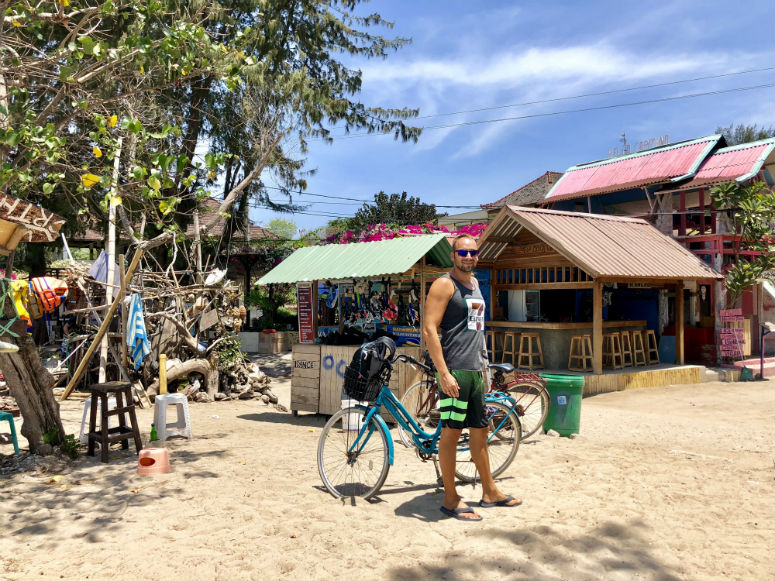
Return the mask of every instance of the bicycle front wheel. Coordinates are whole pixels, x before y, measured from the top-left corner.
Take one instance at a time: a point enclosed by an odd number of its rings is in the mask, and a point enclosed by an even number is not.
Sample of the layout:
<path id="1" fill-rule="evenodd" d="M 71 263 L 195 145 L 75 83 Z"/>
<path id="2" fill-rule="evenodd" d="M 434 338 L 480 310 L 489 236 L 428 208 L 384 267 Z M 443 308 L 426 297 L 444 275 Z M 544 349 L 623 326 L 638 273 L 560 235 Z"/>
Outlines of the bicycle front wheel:
<path id="1" fill-rule="evenodd" d="M 389 470 L 388 447 L 388 436 L 382 426 L 372 417 L 367 425 L 365 421 L 366 411 L 362 409 L 353 407 L 337 411 L 326 424 L 322 431 L 318 445 L 317 458 L 319 473 L 324 484 L 330 493 L 336 497 L 357 497 L 368 499 L 378 493 L 386 478 Z"/>
<path id="2" fill-rule="evenodd" d="M 515 385 L 509 388 L 507 392 L 514 400 L 522 428 L 522 438 L 523 440 L 531 436 L 542 426 L 548 415 L 550 404 L 550 397 L 548 392 L 544 386 L 540 384 L 531 382 L 523 382 Z"/>
<path id="3" fill-rule="evenodd" d="M 410 387 L 405 393 L 401 400 L 401 404 L 422 429 L 429 432 L 434 432 L 440 420 L 438 394 L 433 381 L 419 381 Z M 398 428 L 401 440 L 405 446 L 410 448 L 414 446 L 411 434 L 404 430 L 399 423 Z"/>
<path id="4" fill-rule="evenodd" d="M 522 432 L 519 420 L 509 407 L 499 402 L 486 402 L 489 426 L 488 431 L 488 449 L 491 473 L 494 478 L 500 475 L 513 461 L 517 453 L 521 439 Z M 456 459 L 456 477 L 463 482 L 473 482 L 476 477 L 476 467 L 471 456 L 469 444 L 470 436 L 468 427 L 462 432 L 458 445 Z"/>

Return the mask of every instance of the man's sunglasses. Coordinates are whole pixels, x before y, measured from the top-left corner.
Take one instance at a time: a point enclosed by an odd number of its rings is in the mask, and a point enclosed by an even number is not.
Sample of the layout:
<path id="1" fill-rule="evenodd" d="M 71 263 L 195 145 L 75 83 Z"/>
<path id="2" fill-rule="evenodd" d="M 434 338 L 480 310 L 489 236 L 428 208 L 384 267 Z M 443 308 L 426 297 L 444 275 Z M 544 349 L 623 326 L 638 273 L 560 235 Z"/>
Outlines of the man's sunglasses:
<path id="1" fill-rule="evenodd" d="M 457 255 L 464 258 L 468 255 L 472 257 L 477 257 L 477 256 L 479 252 L 478 250 L 470 250 L 462 249 L 460 250 L 456 250 Z"/>

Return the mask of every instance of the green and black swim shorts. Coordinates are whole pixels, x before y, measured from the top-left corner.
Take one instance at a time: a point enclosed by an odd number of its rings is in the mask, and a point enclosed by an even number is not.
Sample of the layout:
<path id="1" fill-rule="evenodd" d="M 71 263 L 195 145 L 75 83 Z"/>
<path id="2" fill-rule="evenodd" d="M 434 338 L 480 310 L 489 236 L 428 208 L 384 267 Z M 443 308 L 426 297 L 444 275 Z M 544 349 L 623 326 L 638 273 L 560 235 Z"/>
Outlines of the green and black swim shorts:
<path id="1" fill-rule="evenodd" d="M 449 427 L 454 429 L 471 428 L 486 428 L 488 424 L 486 417 L 482 372 L 465 370 L 449 370 L 456 379 L 459 387 L 459 394 L 457 398 L 453 398 L 445 394 L 442 389 L 439 389 L 440 402 L 440 416 L 442 427 Z M 441 385 L 438 374 L 436 374 L 437 384 Z"/>

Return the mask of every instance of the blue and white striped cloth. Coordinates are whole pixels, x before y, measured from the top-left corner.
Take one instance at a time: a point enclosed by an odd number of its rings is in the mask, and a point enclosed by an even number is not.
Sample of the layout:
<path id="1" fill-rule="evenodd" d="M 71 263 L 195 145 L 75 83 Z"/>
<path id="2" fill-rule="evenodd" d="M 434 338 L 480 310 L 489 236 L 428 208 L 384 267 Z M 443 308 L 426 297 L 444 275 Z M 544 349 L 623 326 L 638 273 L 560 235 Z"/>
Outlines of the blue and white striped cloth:
<path id="1" fill-rule="evenodd" d="M 149 341 L 147 337 L 143 314 L 141 295 L 137 293 L 132 295 L 128 314 L 127 327 L 127 340 L 134 363 L 134 369 L 138 370 L 142 363 L 143 358 L 151 353 Z"/>

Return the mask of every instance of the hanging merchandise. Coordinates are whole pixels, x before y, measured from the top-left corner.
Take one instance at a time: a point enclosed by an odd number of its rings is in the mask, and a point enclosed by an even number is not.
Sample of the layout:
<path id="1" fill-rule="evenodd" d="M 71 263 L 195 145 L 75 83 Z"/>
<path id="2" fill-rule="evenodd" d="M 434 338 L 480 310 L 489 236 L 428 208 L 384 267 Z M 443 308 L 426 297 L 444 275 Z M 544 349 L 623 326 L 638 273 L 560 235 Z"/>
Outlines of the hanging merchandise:
<path id="1" fill-rule="evenodd" d="M 143 315 L 143 309 L 141 296 L 138 292 L 132 295 L 128 314 L 127 327 L 127 340 L 134 363 L 134 369 L 138 370 L 142 363 L 143 358 L 151 352 L 149 340 L 148 341 Z"/>
<path id="2" fill-rule="evenodd" d="M 92 265 L 89 271 L 89 275 L 96 281 L 108 284 L 108 254 L 103 250 Z M 117 297 L 120 284 L 120 272 L 118 264 L 114 265 L 112 288 L 112 293 L 113 299 Z"/>
<path id="3" fill-rule="evenodd" d="M 45 313 L 52 313 L 55 309 L 61 305 L 62 299 L 68 292 L 68 286 L 65 281 L 51 277 L 36 277 L 31 280 L 29 284 L 31 295 L 30 294 L 29 311 L 35 319 L 39 318 Z M 35 301 L 31 301 L 34 295 Z M 33 302 L 38 303 L 33 306 Z"/>

